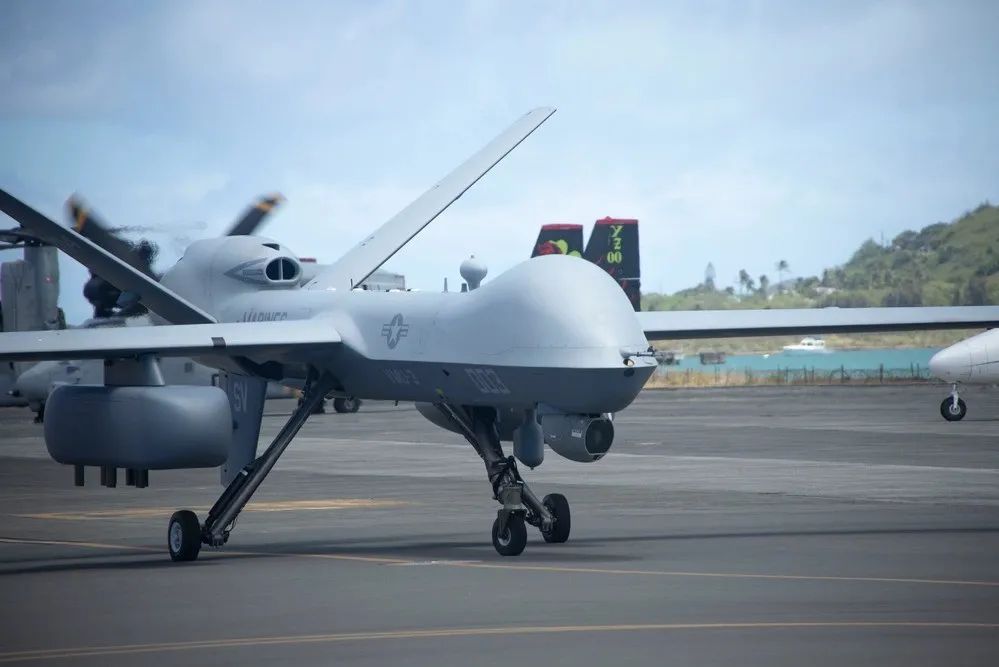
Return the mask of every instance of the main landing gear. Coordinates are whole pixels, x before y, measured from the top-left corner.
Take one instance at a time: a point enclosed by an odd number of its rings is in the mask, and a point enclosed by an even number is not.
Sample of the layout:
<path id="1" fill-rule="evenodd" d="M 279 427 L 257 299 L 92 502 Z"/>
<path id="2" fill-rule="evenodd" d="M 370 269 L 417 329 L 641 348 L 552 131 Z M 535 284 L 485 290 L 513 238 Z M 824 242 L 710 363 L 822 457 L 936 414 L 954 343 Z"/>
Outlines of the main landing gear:
<path id="1" fill-rule="evenodd" d="M 562 543 L 568 541 L 571 524 L 571 516 L 568 501 L 560 494 L 550 494 L 540 501 L 521 476 L 514 457 L 505 457 L 496 428 L 496 411 L 492 408 L 474 407 L 466 410 L 443 402 L 437 404 L 438 409 L 456 424 L 485 463 L 488 478 L 492 486 L 494 497 L 502 506 L 498 511 L 492 529 L 492 539 L 495 550 L 502 556 L 517 556 L 523 552 L 527 539 L 527 524 L 538 528 L 547 543 Z"/>
<path id="2" fill-rule="evenodd" d="M 340 413 L 356 413 L 362 404 L 362 400 L 352 397 L 345 397 L 343 398 L 335 398 L 333 404 L 335 412 Z"/>
<path id="3" fill-rule="evenodd" d="M 327 373 L 316 379 L 314 375 L 307 381 L 303 400 L 267 449 L 239 473 L 228 486 L 211 509 L 203 525 L 199 525 L 197 516 L 189 510 L 180 510 L 172 515 L 168 528 L 168 548 L 172 561 L 192 561 L 197 558 L 202 544 L 219 547 L 226 543 L 237 518 L 241 511 L 318 404 L 335 385 L 335 379 Z"/>
<path id="4" fill-rule="evenodd" d="M 954 382 L 950 396 L 941 403 L 940 408 L 942 417 L 948 421 L 959 421 L 964 418 L 967 412 L 967 407 L 964 401 L 959 397 L 958 390 L 958 385 Z"/>
<path id="5" fill-rule="evenodd" d="M 333 398 L 333 407 L 336 413 L 357 413 L 362 404 L 362 400 L 354 397 Z M 313 409 L 313 414 L 326 414 L 325 404 L 325 400 L 318 402 Z M 300 407 L 305 400 L 304 397 L 299 399 L 298 404 Z"/>

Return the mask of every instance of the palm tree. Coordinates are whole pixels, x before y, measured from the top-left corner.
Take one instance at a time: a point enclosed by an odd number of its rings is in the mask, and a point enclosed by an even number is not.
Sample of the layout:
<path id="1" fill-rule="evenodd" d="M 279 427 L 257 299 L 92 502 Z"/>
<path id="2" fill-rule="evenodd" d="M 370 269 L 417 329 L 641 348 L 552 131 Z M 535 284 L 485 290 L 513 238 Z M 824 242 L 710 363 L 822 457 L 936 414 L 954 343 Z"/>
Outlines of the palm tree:
<path id="1" fill-rule="evenodd" d="M 752 288 L 750 287 L 752 280 L 748 273 L 745 269 L 740 269 L 738 277 L 739 283 L 742 289 L 743 293 L 747 290 Z"/>
<path id="2" fill-rule="evenodd" d="M 789 266 L 787 260 L 781 259 L 776 263 L 775 267 L 778 273 L 780 287 L 783 283 L 783 274 L 789 270 Z"/>
<path id="3" fill-rule="evenodd" d="M 762 296 L 765 297 L 767 296 L 767 292 L 769 285 L 769 278 L 764 274 L 759 275 L 759 291 Z"/>

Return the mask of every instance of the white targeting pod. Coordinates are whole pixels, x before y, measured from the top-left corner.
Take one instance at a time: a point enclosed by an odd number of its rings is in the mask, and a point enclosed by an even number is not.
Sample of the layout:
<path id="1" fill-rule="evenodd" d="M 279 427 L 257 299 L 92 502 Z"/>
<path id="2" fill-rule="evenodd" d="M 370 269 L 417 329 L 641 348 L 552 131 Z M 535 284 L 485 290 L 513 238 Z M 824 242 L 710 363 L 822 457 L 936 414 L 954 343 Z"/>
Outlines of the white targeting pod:
<path id="1" fill-rule="evenodd" d="M 460 275 L 466 283 L 469 290 L 476 290 L 481 284 L 482 280 L 486 277 L 488 270 L 484 263 L 472 254 L 468 259 L 464 260 L 460 266 Z"/>

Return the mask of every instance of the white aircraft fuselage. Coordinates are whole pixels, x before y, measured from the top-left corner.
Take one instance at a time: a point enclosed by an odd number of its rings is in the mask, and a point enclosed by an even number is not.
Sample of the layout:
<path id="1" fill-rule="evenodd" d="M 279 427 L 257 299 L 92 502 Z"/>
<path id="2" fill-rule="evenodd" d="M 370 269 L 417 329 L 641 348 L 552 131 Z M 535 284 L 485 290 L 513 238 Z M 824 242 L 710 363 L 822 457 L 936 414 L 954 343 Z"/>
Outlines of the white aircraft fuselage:
<path id="1" fill-rule="evenodd" d="M 985 384 L 999 382 L 999 329 L 991 329 L 950 346 L 936 353 L 931 359 L 929 363 L 931 373 L 942 380 L 953 383 Z"/>

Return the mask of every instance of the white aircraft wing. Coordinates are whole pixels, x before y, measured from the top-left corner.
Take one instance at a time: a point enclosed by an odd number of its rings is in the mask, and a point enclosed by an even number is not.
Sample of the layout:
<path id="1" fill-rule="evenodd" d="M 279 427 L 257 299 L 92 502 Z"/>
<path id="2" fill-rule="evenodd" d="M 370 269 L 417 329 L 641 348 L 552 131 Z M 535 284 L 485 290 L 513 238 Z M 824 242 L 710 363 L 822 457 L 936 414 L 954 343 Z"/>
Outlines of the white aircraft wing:
<path id="1" fill-rule="evenodd" d="M 804 334 L 850 333 L 942 329 L 967 329 L 999 326 L 999 306 L 960 306 L 954 307 L 832 308 L 701 311 L 657 311 L 636 313 L 648 339 L 668 339 L 706 338 Z"/>
<path id="2" fill-rule="evenodd" d="M 95 358 L 100 359 L 128 358 L 144 354 L 181 357 L 205 355 L 242 356 L 269 353 L 283 357 L 319 353 L 341 343 L 341 336 L 324 320 L 253 322 L 131 327 L 111 327 L 4 333 L 0 336 L 0 361 L 18 361 Z"/>
<path id="3" fill-rule="evenodd" d="M 556 109 L 543 107 L 530 111 L 434 186 L 385 223 L 335 262 L 320 272 L 306 287 L 313 289 L 351 289 L 362 282 L 456 200 L 554 113 Z"/>
<path id="4" fill-rule="evenodd" d="M 212 323 L 216 321 L 213 317 L 156 281 L 74 231 L 61 226 L 5 191 L 0 190 L 0 209 L 33 235 L 48 244 L 58 248 L 122 291 L 128 291 L 139 295 L 140 300 L 148 309 L 175 324 L 195 324 Z"/>

